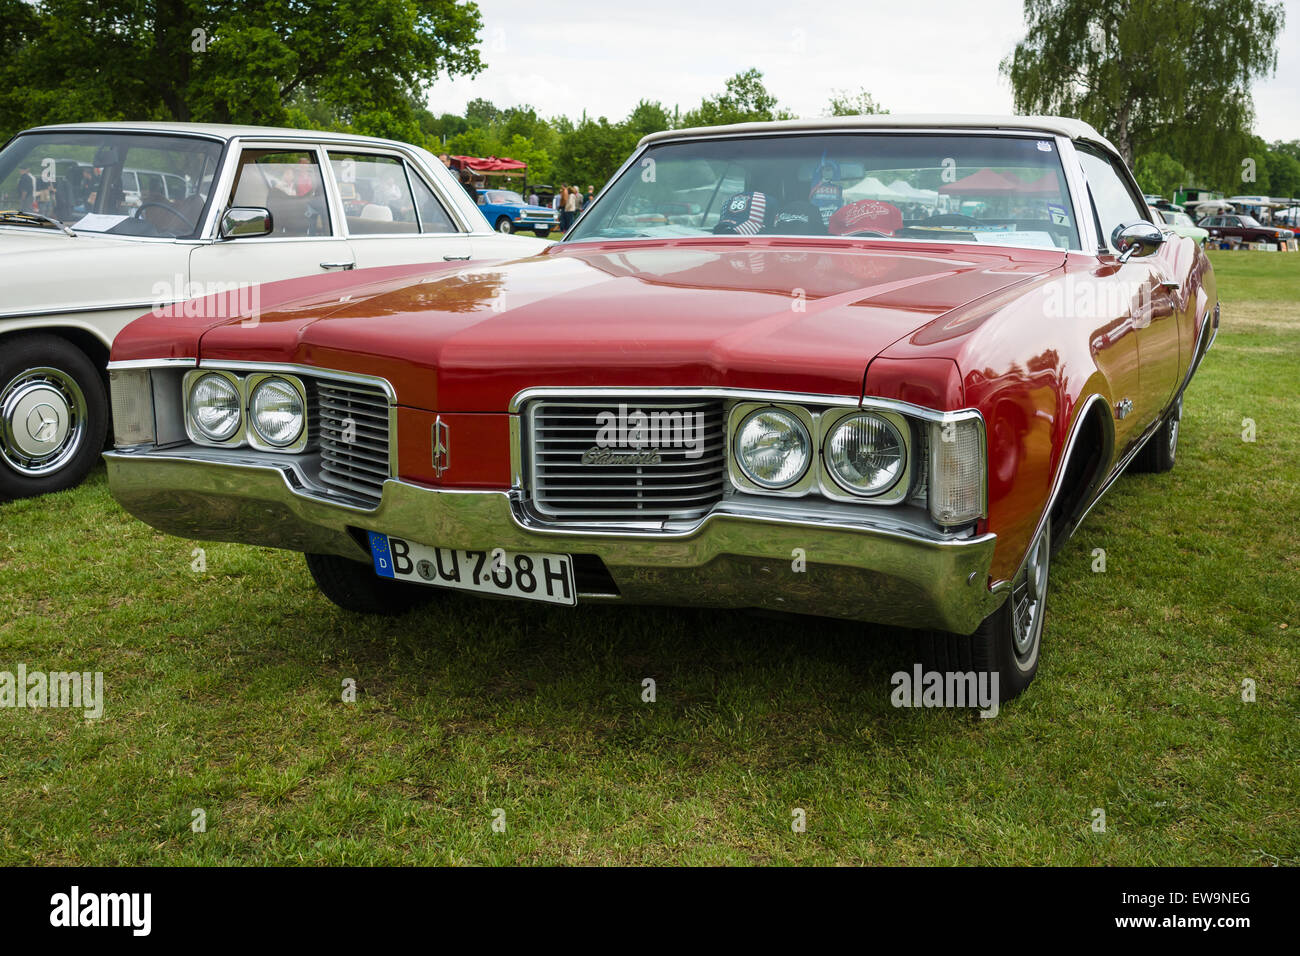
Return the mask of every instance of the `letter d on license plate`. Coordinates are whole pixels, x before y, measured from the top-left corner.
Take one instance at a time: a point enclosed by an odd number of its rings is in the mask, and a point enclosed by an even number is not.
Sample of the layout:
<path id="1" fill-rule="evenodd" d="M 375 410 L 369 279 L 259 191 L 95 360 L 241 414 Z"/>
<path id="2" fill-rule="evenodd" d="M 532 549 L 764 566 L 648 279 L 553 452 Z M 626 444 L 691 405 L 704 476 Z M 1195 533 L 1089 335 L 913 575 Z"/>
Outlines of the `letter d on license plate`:
<path id="1" fill-rule="evenodd" d="M 491 551 L 439 548 L 376 532 L 368 532 L 375 571 L 379 576 L 416 583 L 567 605 L 576 605 L 577 599 L 571 556 L 562 554 L 510 552 L 499 548 Z"/>

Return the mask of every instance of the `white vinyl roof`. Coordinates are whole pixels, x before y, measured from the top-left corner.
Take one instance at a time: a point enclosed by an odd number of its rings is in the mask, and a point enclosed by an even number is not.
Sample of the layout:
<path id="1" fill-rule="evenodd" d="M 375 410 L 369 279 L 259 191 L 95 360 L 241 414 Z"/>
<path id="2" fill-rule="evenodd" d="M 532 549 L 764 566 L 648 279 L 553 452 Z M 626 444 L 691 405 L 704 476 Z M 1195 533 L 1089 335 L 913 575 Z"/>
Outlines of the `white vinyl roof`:
<path id="1" fill-rule="evenodd" d="M 809 132 L 884 129 L 992 129 L 1049 133 L 1098 143 L 1113 152 L 1118 152 L 1112 144 L 1087 123 L 1074 119 L 1052 116 L 1022 116 L 1006 114 L 878 114 L 747 123 L 656 132 L 647 135 L 640 140 L 638 146 L 673 139 L 712 136 L 803 131 Z"/>

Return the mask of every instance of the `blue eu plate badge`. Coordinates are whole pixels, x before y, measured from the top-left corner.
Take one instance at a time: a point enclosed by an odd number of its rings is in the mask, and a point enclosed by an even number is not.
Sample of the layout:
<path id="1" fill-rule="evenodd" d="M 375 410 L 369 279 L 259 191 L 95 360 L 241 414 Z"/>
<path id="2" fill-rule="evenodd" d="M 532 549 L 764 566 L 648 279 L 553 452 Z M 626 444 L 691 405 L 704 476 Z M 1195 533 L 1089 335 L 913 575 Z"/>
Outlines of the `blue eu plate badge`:
<path id="1" fill-rule="evenodd" d="M 392 560 L 388 542 L 386 535 L 373 531 L 368 533 L 375 570 L 379 576 L 393 578 L 394 574 Z"/>

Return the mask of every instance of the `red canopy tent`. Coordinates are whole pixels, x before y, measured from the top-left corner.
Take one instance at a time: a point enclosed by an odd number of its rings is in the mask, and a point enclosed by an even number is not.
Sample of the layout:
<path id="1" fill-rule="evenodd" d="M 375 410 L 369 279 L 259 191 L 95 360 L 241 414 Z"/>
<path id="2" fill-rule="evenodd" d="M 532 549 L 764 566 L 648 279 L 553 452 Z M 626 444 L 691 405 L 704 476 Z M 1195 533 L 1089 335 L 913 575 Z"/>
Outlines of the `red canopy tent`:
<path id="1" fill-rule="evenodd" d="M 467 156 L 451 156 L 452 167 L 457 169 L 466 168 L 477 175 L 499 175 L 507 177 L 524 176 L 527 168 L 527 163 L 508 158 L 488 157 L 484 158 Z"/>
<path id="2" fill-rule="evenodd" d="M 954 182 L 940 186 L 937 192 L 947 195 L 976 196 L 1006 196 L 1024 192 L 1024 185 L 986 168 Z"/>

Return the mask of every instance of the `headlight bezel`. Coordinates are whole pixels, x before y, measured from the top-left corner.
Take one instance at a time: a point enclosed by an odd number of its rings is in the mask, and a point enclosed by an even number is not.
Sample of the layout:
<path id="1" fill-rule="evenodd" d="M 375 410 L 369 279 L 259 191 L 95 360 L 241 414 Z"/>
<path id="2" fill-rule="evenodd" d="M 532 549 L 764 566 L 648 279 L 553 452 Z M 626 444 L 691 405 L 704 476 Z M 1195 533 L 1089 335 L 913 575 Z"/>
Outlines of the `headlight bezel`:
<path id="1" fill-rule="evenodd" d="M 209 368 L 196 368 L 187 372 L 182 382 L 183 410 L 186 435 L 193 443 L 207 447 L 236 447 L 244 442 L 247 425 L 246 396 L 239 376 L 225 370 Z M 203 431 L 195 420 L 193 394 L 197 384 L 209 377 L 224 379 L 234 391 L 240 418 L 235 429 L 225 438 L 213 438 Z"/>
<path id="2" fill-rule="evenodd" d="M 797 405 L 774 402 L 741 402 L 732 406 L 727 417 L 726 442 L 728 476 L 734 488 L 747 493 L 788 497 L 805 495 L 816 489 L 818 482 L 816 465 L 818 458 L 816 425 L 813 414 L 809 409 Z M 807 445 L 806 459 L 798 477 L 793 481 L 777 486 L 763 483 L 754 479 L 742 463 L 738 450 L 738 442 L 743 425 L 753 416 L 768 411 L 784 413 L 792 418 L 801 430 Z"/>
<path id="3" fill-rule="evenodd" d="M 246 437 L 249 446 L 258 450 L 281 453 L 294 453 L 304 450 L 310 439 L 310 421 L 311 407 L 305 383 L 296 376 L 276 371 L 250 373 L 243 378 L 244 390 L 243 408 L 246 425 Z M 254 397 L 258 388 L 270 380 L 282 381 L 295 391 L 302 408 L 302 419 L 298 433 L 292 441 L 278 444 L 266 438 L 258 428 L 253 406 Z"/>
<path id="4" fill-rule="evenodd" d="M 916 483 L 917 471 L 916 438 L 912 422 L 904 414 L 868 405 L 827 410 L 819 418 L 820 435 L 818 440 L 820 491 L 831 500 L 882 505 L 901 503 L 907 499 Z M 883 420 L 898 434 L 902 451 L 902 466 L 894 480 L 879 491 L 871 493 L 856 491 L 840 481 L 830 462 L 828 447 L 836 428 L 846 420 L 857 416 L 871 416 Z"/>

